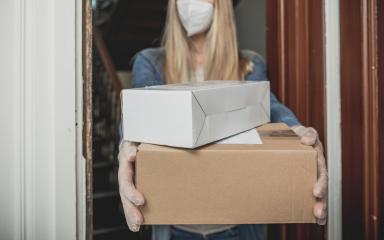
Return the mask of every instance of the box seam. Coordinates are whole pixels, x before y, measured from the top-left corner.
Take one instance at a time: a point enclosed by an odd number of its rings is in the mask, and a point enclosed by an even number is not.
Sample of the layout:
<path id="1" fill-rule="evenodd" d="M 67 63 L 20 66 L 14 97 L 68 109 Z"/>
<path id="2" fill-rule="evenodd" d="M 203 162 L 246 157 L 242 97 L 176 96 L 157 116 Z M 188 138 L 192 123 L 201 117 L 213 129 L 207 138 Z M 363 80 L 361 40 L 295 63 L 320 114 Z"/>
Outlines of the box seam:
<path id="1" fill-rule="evenodd" d="M 206 123 L 207 114 L 206 113 L 201 105 L 201 104 L 198 100 L 194 93 L 194 91 L 191 91 L 191 93 L 193 97 L 197 103 L 201 110 L 204 114 L 204 121 L 198 135 L 196 139 L 196 141 L 194 141 L 194 145 L 196 145 L 202 133 L 202 131 Z M 194 124 L 193 122 L 192 124 Z"/>

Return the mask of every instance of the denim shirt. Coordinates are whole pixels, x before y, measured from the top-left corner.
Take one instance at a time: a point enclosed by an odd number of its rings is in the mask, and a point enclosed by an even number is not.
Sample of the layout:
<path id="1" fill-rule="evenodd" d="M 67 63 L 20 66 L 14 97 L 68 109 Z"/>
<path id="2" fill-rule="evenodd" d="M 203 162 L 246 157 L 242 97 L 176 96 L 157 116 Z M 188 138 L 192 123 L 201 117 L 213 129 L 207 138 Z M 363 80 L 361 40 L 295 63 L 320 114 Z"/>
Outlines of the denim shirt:
<path id="1" fill-rule="evenodd" d="M 133 60 L 132 81 L 132 86 L 136 88 L 155 85 L 161 85 L 165 84 L 163 71 L 164 59 L 165 56 L 163 48 L 152 48 L 141 51 L 137 54 Z M 270 102 L 271 122 L 275 123 L 280 122 L 286 123 L 289 127 L 300 124 L 298 120 L 292 111 L 278 101 L 275 95 L 271 92 Z M 250 50 L 242 50 L 241 53 L 242 57 L 251 60 L 254 66 L 253 70 L 245 76 L 245 80 L 252 81 L 263 81 L 267 80 L 266 70 L 266 66 L 264 61 L 260 55 Z"/>
<path id="2" fill-rule="evenodd" d="M 133 88 L 136 88 L 155 85 L 161 85 L 165 84 L 163 70 L 165 53 L 163 48 L 153 48 L 140 51 L 133 60 L 132 83 Z M 270 105 L 271 117 L 271 122 L 275 123 L 280 122 L 286 123 L 289 126 L 299 125 L 300 124 L 293 112 L 284 105 L 279 102 L 273 93 L 271 93 Z M 263 81 L 268 80 L 266 74 L 266 66 L 264 61 L 260 55 L 250 50 L 242 50 L 241 53 L 242 57 L 251 60 L 254 66 L 253 70 L 246 75 L 245 80 L 252 81 Z M 240 240 L 261 240 L 263 235 L 262 227 L 259 225 L 240 225 L 239 228 Z M 171 240 L 171 235 L 170 226 L 163 225 L 161 226 L 153 226 L 152 231 L 152 240 Z"/>

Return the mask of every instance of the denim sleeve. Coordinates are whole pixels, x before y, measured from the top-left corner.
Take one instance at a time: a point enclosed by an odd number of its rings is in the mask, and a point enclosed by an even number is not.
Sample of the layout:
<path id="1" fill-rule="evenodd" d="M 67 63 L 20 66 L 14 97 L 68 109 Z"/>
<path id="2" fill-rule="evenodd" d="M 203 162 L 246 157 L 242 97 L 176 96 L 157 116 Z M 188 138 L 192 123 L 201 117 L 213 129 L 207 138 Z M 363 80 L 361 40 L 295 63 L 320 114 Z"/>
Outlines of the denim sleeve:
<path id="1" fill-rule="evenodd" d="M 288 126 L 301 125 L 297 118 L 291 110 L 287 107 L 281 103 L 271 91 L 270 97 L 271 123 L 277 123 L 281 122 L 287 124 Z M 252 61 L 254 65 L 254 70 L 247 76 L 246 80 L 257 81 L 268 80 L 266 72 L 266 66 L 264 60 L 260 56 L 256 55 Z"/>
<path id="2" fill-rule="evenodd" d="M 134 57 L 133 61 L 132 74 L 132 87 L 135 88 L 139 88 L 154 85 L 157 83 L 156 78 L 156 72 L 155 68 L 151 62 L 141 53 L 139 53 Z M 119 142 L 120 144 L 123 139 L 123 131 L 122 122 L 120 121 L 118 132 L 119 132 Z"/>
<path id="3" fill-rule="evenodd" d="M 140 53 L 139 53 L 134 57 L 133 61 L 132 76 L 132 87 L 135 88 L 139 88 L 149 86 L 156 85 L 157 81 L 156 76 L 156 69 L 151 62 L 144 54 Z"/>

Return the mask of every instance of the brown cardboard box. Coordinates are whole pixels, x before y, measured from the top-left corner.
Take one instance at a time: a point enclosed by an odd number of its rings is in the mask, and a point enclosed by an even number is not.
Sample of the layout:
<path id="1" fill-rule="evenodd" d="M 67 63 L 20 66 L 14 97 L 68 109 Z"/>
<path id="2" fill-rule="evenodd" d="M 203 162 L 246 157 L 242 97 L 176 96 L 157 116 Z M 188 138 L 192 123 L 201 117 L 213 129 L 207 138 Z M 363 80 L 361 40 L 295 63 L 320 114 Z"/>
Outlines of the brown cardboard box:
<path id="1" fill-rule="evenodd" d="M 145 219 L 145 224 L 236 224 L 277 223 L 314 223 L 313 210 L 315 200 L 311 192 L 317 177 L 316 151 L 311 147 L 302 145 L 296 135 L 284 124 L 268 124 L 258 128 L 263 141 L 263 145 L 237 145 L 213 144 L 194 150 L 181 149 L 145 144 L 140 145 L 137 157 L 136 170 L 136 182 L 138 190 L 142 192 L 146 199 L 146 204 L 141 209 Z"/>

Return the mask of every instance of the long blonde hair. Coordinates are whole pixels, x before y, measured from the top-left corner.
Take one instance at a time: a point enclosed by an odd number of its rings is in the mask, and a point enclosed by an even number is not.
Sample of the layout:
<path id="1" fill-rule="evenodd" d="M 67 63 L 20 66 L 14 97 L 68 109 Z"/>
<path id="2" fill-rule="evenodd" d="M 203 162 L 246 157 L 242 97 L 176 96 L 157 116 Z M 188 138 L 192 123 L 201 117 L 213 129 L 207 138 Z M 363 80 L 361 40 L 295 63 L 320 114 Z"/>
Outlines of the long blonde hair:
<path id="1" fill-rule="evenodd" d="M 250 62 L 240 58 L 236 33 L 233 4 L 232 0 L 217 0 L 215 3 L 214 15 L 212 24 L 207 34 L 207 42 L 205 54 L 205 65 L 204 70 L 205 76 L 205 80 L 243 80 L 246 73 L 249 69 Z M 177 9 L 176 0 L 169 0 L 168 7 L 168 11 L 166 25 L 163 38 L 163 46 L 165 50 L 165 58 L 164 69 L 165 79 L 168 84 L 173 83 L 185 82 L 193 78 L 192 71 L 191 43 L 180 21 Z"/>

